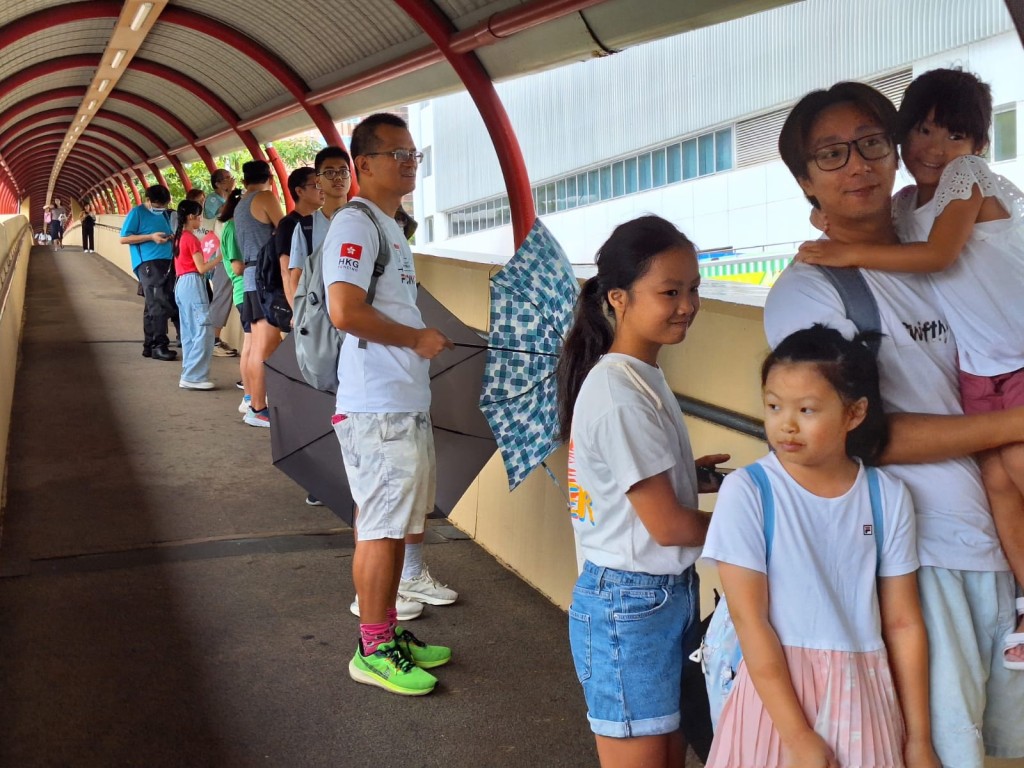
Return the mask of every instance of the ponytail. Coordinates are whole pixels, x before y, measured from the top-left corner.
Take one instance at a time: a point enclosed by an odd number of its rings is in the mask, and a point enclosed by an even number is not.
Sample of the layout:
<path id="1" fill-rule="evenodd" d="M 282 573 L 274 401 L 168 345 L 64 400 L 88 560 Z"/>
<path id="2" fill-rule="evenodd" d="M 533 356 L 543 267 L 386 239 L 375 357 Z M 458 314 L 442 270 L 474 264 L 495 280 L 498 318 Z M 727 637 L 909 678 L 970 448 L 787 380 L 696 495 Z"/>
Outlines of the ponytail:
<path id="1" fill-rule="evenodd" d="M 595 275 L 586 281 L 576 302 L 573 324 L 562 347 L 556 373 L 558 396 L 560 439 L 568 442 L 575 403 L 584 380 L 601 356 L 607 353 L 615 337 L 609 318 L 610 310 L 607 304 L 606 294 L 602 289 L 600 277 Z"/>
<path id="2" fill-rule="evenodd" d="M 173 245 L 175 252 L 178 250 L 179 245 L 186 221 L 190 215 L 201 215 L 202 211 L 202 206 L 196 201 L 185 199 L 180 202 L 177 207 L 177 223 L 176 230 L 173 237 Z"/>

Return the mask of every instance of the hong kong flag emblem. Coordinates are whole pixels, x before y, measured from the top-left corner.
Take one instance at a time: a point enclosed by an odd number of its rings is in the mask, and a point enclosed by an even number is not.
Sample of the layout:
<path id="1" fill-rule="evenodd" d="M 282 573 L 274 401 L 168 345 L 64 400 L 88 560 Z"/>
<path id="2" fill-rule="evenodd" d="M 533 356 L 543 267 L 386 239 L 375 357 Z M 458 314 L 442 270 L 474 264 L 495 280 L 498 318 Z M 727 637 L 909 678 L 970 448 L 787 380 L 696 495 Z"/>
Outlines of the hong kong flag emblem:
<path id="1" fill-rule="evenodd" d="M 360 260 L 362 251 L 363 249 L 361 245 L 350 243 L 344 243 L 341 247 L 341 256 L 344 258 L 348 258 L 356 260 Z"/>

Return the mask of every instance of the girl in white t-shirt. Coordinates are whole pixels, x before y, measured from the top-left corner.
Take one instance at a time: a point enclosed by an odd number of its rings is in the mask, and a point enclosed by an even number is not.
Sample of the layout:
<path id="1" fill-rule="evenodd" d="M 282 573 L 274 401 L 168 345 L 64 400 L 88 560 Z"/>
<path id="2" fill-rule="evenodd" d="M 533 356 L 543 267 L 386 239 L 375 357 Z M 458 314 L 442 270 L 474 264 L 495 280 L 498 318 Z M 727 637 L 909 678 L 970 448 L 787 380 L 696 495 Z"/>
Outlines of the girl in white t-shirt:
<path id="1" fill-rule="evenodd" d="M 767 358 L 762 368 L 766 436 L 774 452 L 759 461 L 770 485 L 775 527 L 766 526 L 761 492 L 749 471 L 738 471 L 726 478 L 719 495 L 702 557 L 717 565 L 744 658 L 722 711 L 707 764 L 708 768 L 739 768 L 743 766 L 818 768 L 936 768 L 940 765 L 932 749 L 928 703 L 928 645 L 917 592 L 917 556 L 912 502 L 902 481 L 876 470 L 881 532 L 877 528 L 871 505 L 872 486 L 864 465 L 876 462 L 888 440 L 887 422 L 882 411 L 875 360 L 861 338 L 848 341 L 838 331 L 819 325 L 789 335 Z"/>
<path id="2" fill-rule="evenodd" d="M 618 226 L 597 254 L 597 275 L 587 281 L 577 302 L 575 321 L 565 341 L 558 369 L 560 427 L 569 444 L 571 516 L 579 550 L 585 560 L 570 606 L 570 643 L 602 766 L 644 765 L 658 768 L 683 766 L 686 746 L 680 732 L 680 686 L 683 658 L 683 634 L 699 616 L 698 580 L 694 569 L 709 519 L 697 509 L 698 475 L 680 410 L 657 362 L 661 347 L 682 342 L 699 309 L 699 276 L 694 245 L 668 221 L 649 215 Z M 709 469 L 728 455 L 705 456 L 696 463 Z"/>
<path id="3" fill-rule="evenodd" d="M 899 111 L 899 138 L 903 160 L 917 184 L 904 188 L 893 199 L 894 223 L 903 245 L 883 246 L 845 245 L 825 240 L 803 244 L 797 258 L 810 263 L 862 267 L 889 271 L 930 273 L 937 297 L 956 340 L 959 360 L 961 396 L 965 413 L 970 414 L 1024 406 L 1024 313 L 1020 309 L 1024 288 L 1024 193 L 1008 180 L 992 172 L 981 155 L 986 148 L 993 113 L 990 87 L 972 74 L 955 69 L 935 69 L 920 76 L 908 87 Z M 979 460 L 1000 541 L 1018 583 L 1024 584 L 1024 442 L 981 454 Z M 1018 599 L 1018 630 L 1004 639 L 1004 666 L 1024 671 L 1024 600 Z M 851 148 L 833 144 L 845 153 Z"/>

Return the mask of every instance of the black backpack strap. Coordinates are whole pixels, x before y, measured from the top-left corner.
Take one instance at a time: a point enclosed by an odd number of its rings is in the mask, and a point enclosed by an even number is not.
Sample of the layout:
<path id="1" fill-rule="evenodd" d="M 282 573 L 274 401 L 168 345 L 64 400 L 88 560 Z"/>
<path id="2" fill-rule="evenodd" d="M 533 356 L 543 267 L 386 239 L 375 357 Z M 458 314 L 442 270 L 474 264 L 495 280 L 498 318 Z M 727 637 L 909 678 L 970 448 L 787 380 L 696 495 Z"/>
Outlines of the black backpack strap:
<path id="1" fill-rule="evenodd" d="M 847 317 L 854 323 L 859 333 L 872 332 L 879 335 L 869 341 L 868 345 L 873 354 L 877 355 L 880 347 L 881 319 L 877 302 L 859 268 L 845 268 L 816 265 L 833 285 L 842 300 Z"/>
<path id="2" fill-rule="evenodd" d="M 372 222 L 378 234 L 378 251 L 366 298 L 366 303 L 372 305 L 375 297 L 378 279 L 383 275 L 390 260 L 390 246 L 384 233 L 371 209 L 361 201 L 351 201 L 345 206 L 362 210 Z M 367 349 L 367 343 L 365 339 L 360 339 L 358 345 L 359 349 Z"/>

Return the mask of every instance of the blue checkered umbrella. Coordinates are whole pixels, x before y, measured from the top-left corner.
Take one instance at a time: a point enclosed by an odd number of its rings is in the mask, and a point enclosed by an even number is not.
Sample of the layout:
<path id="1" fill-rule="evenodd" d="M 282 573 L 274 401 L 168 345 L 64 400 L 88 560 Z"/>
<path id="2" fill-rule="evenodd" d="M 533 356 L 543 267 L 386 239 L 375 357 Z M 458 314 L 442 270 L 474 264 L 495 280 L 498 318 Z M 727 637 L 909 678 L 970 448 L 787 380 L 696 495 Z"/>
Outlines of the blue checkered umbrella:
<path id="1" fill-rule="evenodd" d="M 565 252 L 538 218 L 531 231 L 513 257 L 490 281 L 490 330 L 480 406 L 492 428 L 508 474 L 510 490 L 514 490 L 526 476 L 558 447 L 557 398 L 555 372 L 562 343 L 570 327 L 579 286 Z"/>

